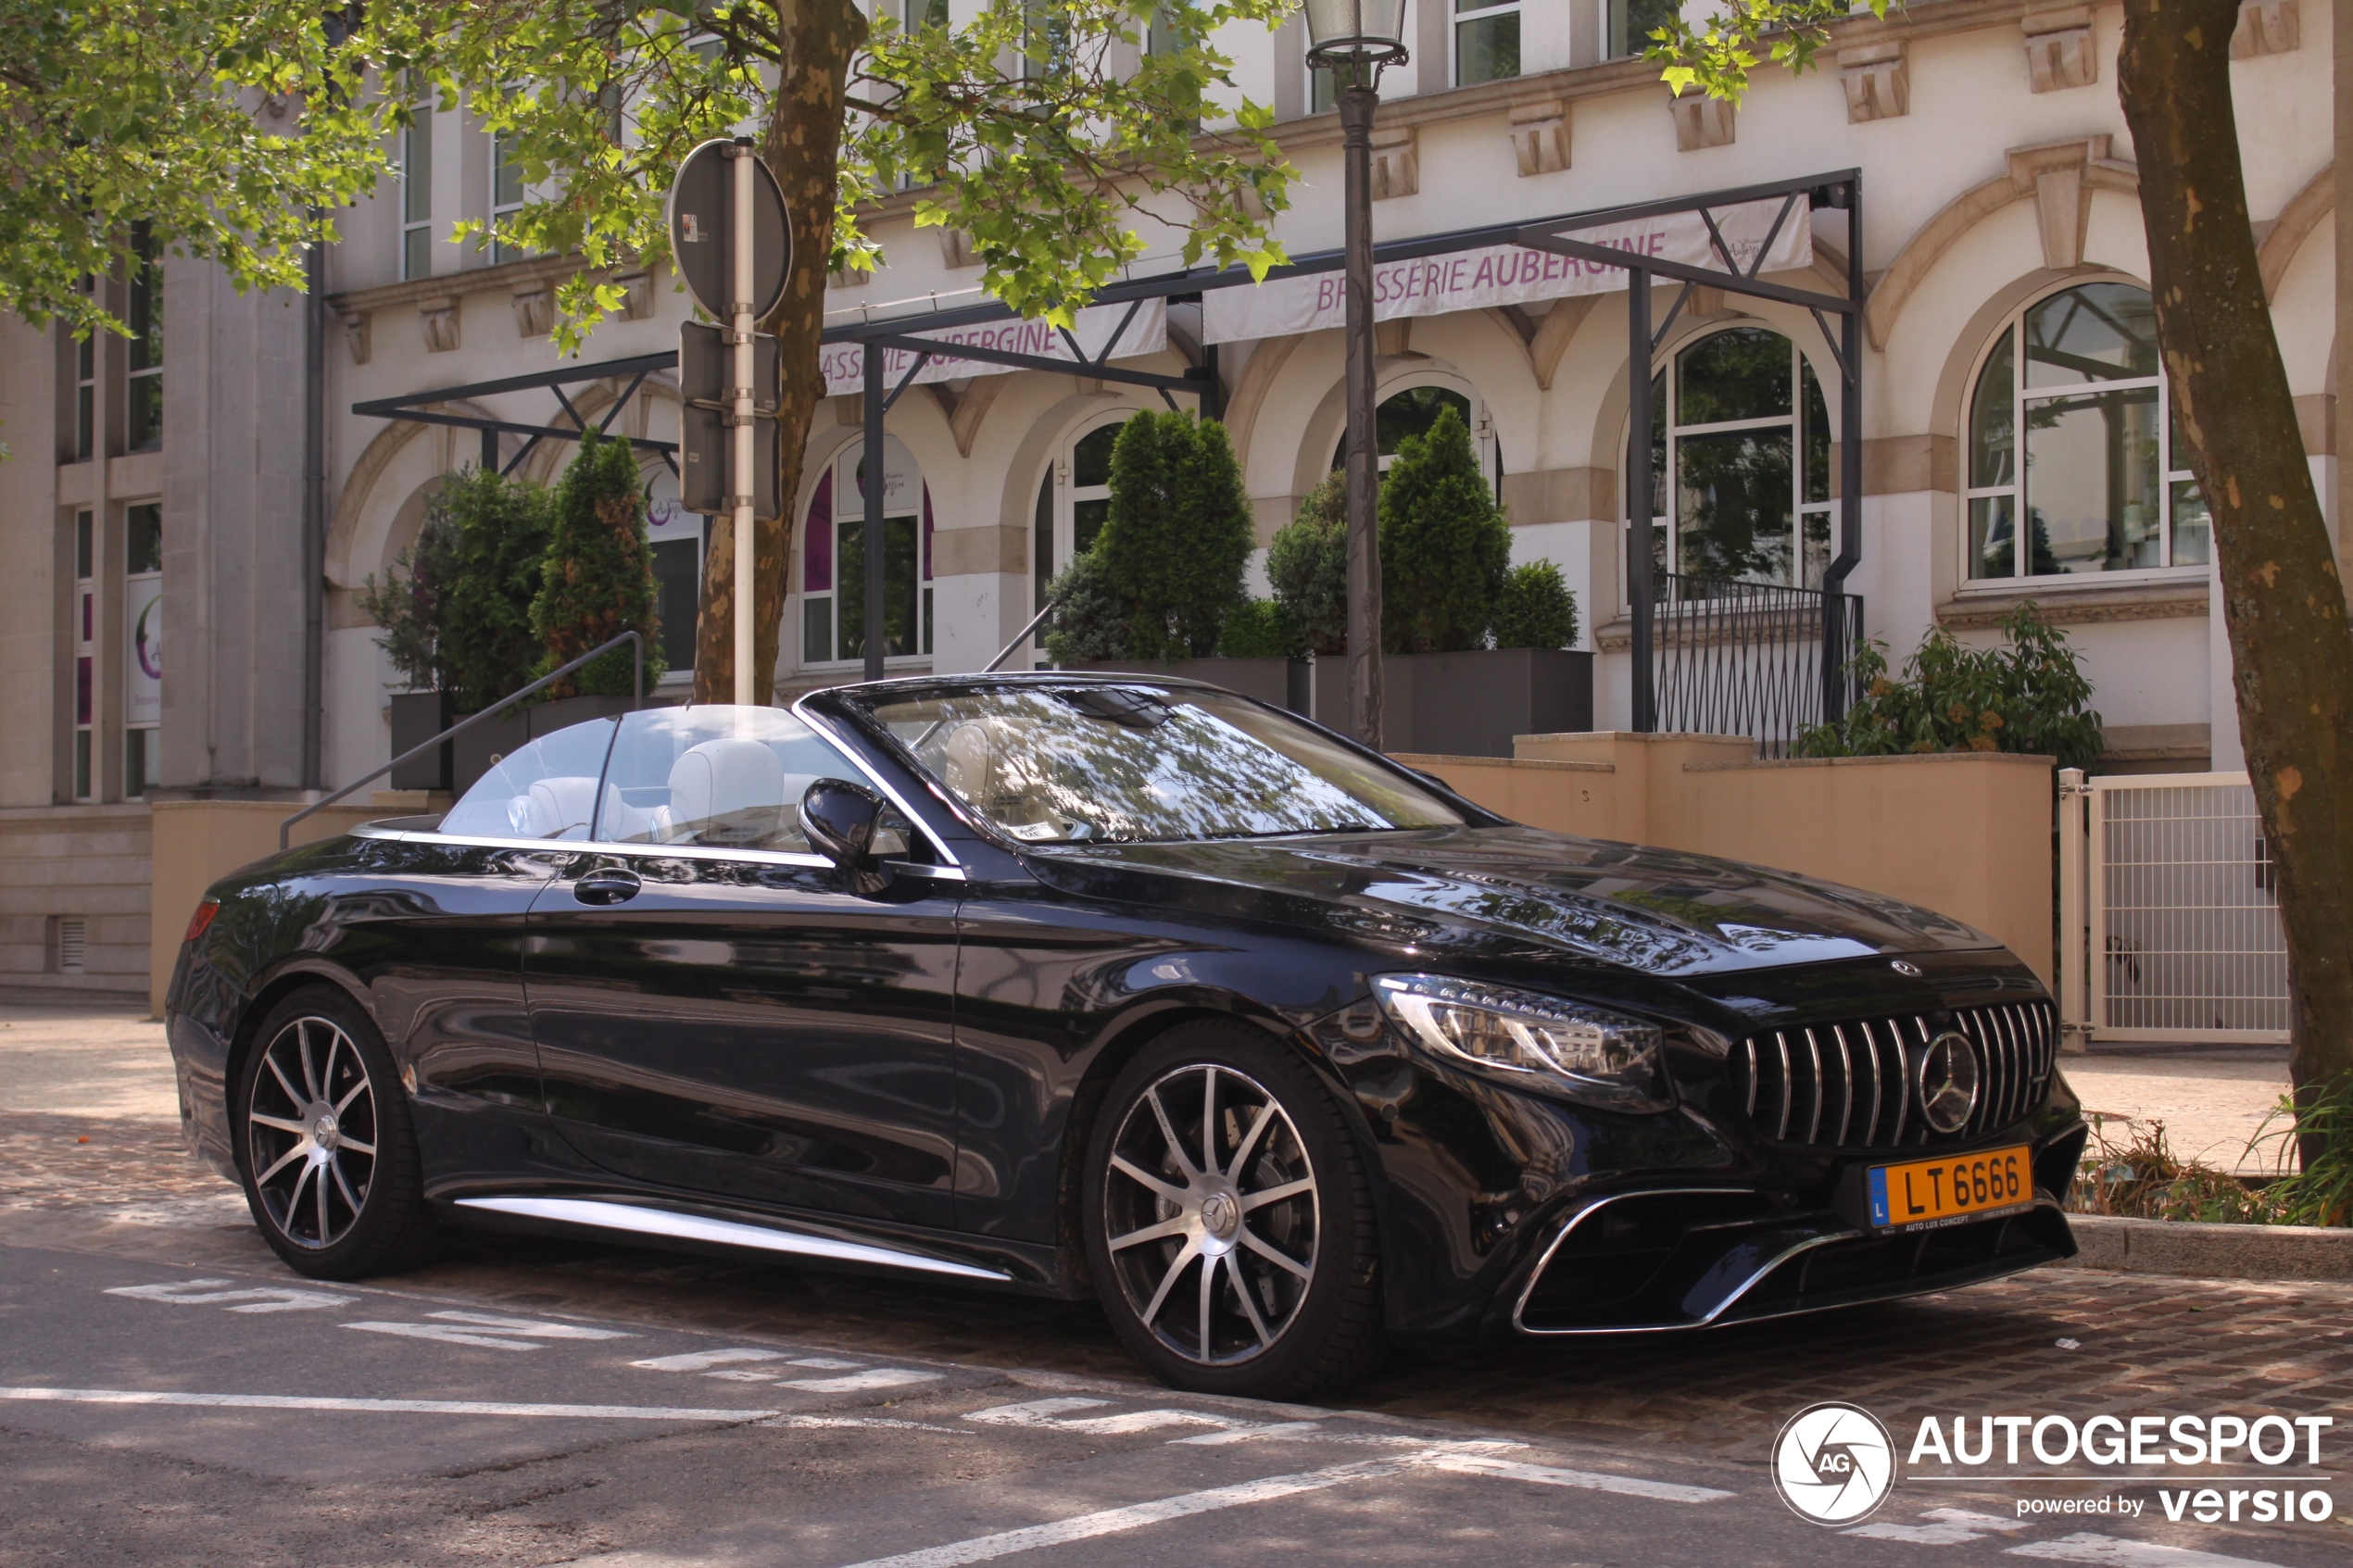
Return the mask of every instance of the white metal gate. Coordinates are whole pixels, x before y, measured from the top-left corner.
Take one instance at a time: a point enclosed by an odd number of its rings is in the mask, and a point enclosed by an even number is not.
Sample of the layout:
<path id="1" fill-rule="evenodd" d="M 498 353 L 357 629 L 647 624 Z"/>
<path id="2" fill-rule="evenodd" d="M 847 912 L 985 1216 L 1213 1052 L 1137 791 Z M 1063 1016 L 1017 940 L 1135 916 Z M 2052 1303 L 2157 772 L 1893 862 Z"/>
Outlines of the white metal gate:
<path id="1" fill-rule="evenodd" d="M 2130 774 L 2088 780 L 2073 769 L 2063 772 L 2060 847 L 2063 1018 L 2075 1040 L 2207 1043 L 2286 1043 L 2291 1010 L 2286 960 L 2272 866 L 2246 773 Z"/>

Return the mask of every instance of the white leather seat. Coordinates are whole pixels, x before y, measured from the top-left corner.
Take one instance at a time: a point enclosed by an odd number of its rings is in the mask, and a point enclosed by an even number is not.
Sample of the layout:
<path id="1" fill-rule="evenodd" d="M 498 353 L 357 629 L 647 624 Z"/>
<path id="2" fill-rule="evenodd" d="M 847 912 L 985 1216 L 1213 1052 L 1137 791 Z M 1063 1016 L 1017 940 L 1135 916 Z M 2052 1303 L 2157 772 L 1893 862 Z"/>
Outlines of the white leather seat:
<path id="1" fill-rule="evenodd" d="M 556 776 L 534 782 L 524 794 L 510 797 L 508 818 L 519 837 L 553 838 L 574 829 L 584 837 L 589 827 L 598 780 L 586 776 Z"/>
<path id="2" fill-rule="evenodd" d="M 674 762 L 669 776 L 671 835 L 694 839 L 712 819 L 735 818 L 729 838 L 739 839 L 744 812 L 760 809 L 776 811 L 786 804 L 786 778 L 780 759 L 772 748 L 758 741 L 732 738 L 705 741 L 690 748 Z M 760 837 L 773 836 L 773 829 Z"/>

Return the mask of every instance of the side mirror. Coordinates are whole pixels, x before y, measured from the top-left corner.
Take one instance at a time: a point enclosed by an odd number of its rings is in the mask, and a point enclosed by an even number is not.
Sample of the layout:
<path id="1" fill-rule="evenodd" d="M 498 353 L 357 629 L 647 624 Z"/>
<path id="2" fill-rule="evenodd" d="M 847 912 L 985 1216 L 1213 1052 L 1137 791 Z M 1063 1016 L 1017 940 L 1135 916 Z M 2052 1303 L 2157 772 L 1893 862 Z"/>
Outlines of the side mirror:
<path id="1" fill-rule="evenodd" d="M 839 779 L 821 779 L 811 784 L 799 804 L 800 828 L 814 850 L 831 859 L 854 892 L 863 895 L 877 893 L 888 884 L 888 876 L 877 870 L 872 857 L 873 841 L 886 803 L 877 793 L 862 785 Z"/>

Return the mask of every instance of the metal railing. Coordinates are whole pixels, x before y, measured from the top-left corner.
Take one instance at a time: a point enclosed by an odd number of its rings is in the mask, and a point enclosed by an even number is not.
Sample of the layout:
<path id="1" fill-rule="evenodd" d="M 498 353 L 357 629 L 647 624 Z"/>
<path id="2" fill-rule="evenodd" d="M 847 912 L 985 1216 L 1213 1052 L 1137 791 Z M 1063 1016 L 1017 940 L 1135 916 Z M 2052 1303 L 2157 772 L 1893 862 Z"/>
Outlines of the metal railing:
<path id="1" fill-rule="evenodd" d="M 1655 578 L 1653 672 L 1657 730 L 1753 736 L 1762 757 L 1786 758 L 1801 730 L 1822 721 L 1826 711 L 1843 711 L 1853 695 L 1846 665 L 1860 648 L 1864 605 L 1861 596 L 1720 578 L 1663 573 Z M 1826 671 L 1825 648 L 1845 650 Z"/>
<path id="2" fill-rule="evenodd" d="M 633 709 L 643 706 L 643 667 L 644 641 L 641 634 L 633 631 L 619 635 L 403 753 L 379 768 L 283 820 L 279 830 L 279 850 L 289 848 L 290 829 L 299 822 L 466 731 L 484 721 L 624 643 L 633 644 Z"/>

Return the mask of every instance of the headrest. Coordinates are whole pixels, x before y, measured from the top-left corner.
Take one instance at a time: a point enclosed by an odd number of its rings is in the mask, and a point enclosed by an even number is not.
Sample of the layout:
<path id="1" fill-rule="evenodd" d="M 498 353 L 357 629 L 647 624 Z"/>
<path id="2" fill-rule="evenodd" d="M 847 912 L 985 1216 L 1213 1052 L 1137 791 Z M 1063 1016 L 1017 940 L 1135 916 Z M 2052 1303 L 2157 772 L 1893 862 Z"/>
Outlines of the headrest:
<path id="1" fill-rule="evenodd" d="M 701 742 L 681 756 L 670 772 L 671 821 L 674 831 L 686 830 L 692 823 L 755 808 L 774 809 L 785 803 L 785 777 L 780 758 L 767 746 L 755 740 L 731 738 Z"/>
<path id="2" fill-rule="evenodd" d="M 942 778 L 951 791 L 975 804 L 988 801 L 993 792 L 993 739 L 991 728 L 986 721 L 973 720 L 962 722 L 950 734 L 942 749 Z"/>
<path id="3" fill-rule="evenodd" d="M 576 829 L 584 837 L 589 828 L 598 780 L 592 776 L 556 776 L 535 782 L 524 794 L 510 799 L 509 819 L 520 837 L 554 838 Z"/>

